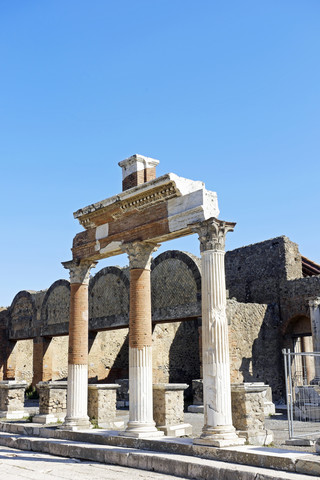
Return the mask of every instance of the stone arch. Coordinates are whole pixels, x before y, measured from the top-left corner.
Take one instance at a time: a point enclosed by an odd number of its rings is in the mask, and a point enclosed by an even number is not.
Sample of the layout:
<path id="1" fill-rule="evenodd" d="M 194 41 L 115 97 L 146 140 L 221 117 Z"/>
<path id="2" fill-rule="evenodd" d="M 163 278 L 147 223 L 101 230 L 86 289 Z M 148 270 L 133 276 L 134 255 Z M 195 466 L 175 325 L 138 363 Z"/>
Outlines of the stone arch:
<path id="1" fill-rule="evenodd" d="M 70 282 L 64 279 L 61 279 L 54 282 L 47 291 L 43 300 L 41 311 L 41 336 L 47 336 L 68 335 L 68 330 L 70 310 Z"/>
<path id="2" fill-rule="evenodd" d="M 306 315 L 302 313 L 298 313 L 290 318 L 283 326 L 282 330 L 284 335 L 292 334 L 293 335 L 311 335 L 311 323 L 310 318 Z"/>
<path id="3" fill-rule="evenodd" d="M 176 250 L 169 250 L 159 255 L 153 260 L 151 268 L 151 288 L 153 312 L 153 321 L 177 320 L 197 317 L 201 315 L 201 283 L 200 260 L 195 256 L 189 253 Z"/>
<path id="4" fill-rule="evenodd" d="M 100 330 L 105 330 L 110 328 L 127 327 L 129 319 L 129 287 L 130 287 L 128 275 L 126 269 L 122 269 L 113 267 L 106 267 L 101 270 L 90 280 L 89 287 L 89 307 L 90 329 L 95 331 Z"/>
<path id="5" fill-rule="evenodd" d="M 37 310 L 34 296 L 37 292 L 24 290 L 17 293 L 13 300 L 11 305 L 9 308 L 9 339 L 25 339 L 34 337 L 34 328 L 36 324 Z"/>
<path id="6" fill-rule="evenodd" d="M 177 382 L 178 379 L 191 385 L 192 379 L 199 378 L 200 373 L 199 340 L 199 324 L 198 319 L 201 315 L 201 284 L 200 261 L 195 255 L 176 250 L 170 250 L 161 254 L 154 259 L 151 266 L 151 282 L 152 302 L 154 327 L 153 336 L 153 375 L 156 382 Z M 183 360 L 186 343 L 188 346 L 188 363 Z M 188 396 L 191 392 L 191 388 L 184 393 Z"/>
<path id="7" fill-rule="evenodd" d="M 310 318 L 303 314 L 297 314 L 286 322 L 285 326 L 283 341 L 285 347 L 296 353 L 302 353 L 313 352 L 313 346 L 311 324 Z M 291 368 L 293 373 L 297 378 L 297 382 L 301 384 L 308 383 L 314 378 L 315 374 L 314 358 L 310 356 L 296 356 L 295 360 Z"/>

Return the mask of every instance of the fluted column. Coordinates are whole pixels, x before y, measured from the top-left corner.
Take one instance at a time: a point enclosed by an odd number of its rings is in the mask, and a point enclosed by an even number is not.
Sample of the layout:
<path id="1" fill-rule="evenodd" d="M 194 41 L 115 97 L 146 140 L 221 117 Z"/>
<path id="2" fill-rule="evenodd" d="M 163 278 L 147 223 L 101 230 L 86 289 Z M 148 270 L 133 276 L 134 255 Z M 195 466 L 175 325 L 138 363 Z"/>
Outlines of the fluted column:
<path id="1" fill-rule="evenodd" d="M 61 428 L 71 430 L 90 428 L 90 422 L 87 412 L 88 408 L 88 289 L 90 269 L 96 265 L 96 262 L 89 261 L 78 264 L 77 261 L 63 262 L 64 267 L 70 270 L 70 282 L 71 286 L 70 309 L 69 334 L 68 363 L 67 413 L 65 421 Z"/>
<path id="2" fill-rule="evenodd" d="M 127 436 L 132 436 L 137 438 L 149 436 L 161 436 L 164 432 L 160 432 L 156 429 L 153 417 L 152 365 L 152 336 L 151 303 L 150 269 L 152 253 L 158 248 L 157 244 L 146 242 L 136 242 L 123 245 L 123 250 L 128 254 L 130 269 L 130 306 L 129 329 L 129 420 L 126 430 L 121 434 Z"/>
<path id="3" fill-rule="evenodd" d="M 320 352 L 320 297 L 318 297 L 309 301 L 310 313 L 311 327 L 312 331 L 313 349 L 314 352 Z M 315 375 L 315 380 L 320 382 L 320 357 L 314 357 Z"/>
<path id="4" fill-rule="evenodd" d="M 224 260 L 225 252 L 225 237 L 227 232 L 233 230 L 235 223 L 221 221 L 215 218 L 210 219 L 191 226 L 199 236 L 202 264 L 202 347 L 203 381 L 204 419 L 203 433 L 200 438 L 194 440 L 194 443 L 210 445 L 220 447 L 245 443 L 243 439 L 239 439 L 232 424 L 231 402 L 228 327 L 226 315 L 226 296 Z"/>

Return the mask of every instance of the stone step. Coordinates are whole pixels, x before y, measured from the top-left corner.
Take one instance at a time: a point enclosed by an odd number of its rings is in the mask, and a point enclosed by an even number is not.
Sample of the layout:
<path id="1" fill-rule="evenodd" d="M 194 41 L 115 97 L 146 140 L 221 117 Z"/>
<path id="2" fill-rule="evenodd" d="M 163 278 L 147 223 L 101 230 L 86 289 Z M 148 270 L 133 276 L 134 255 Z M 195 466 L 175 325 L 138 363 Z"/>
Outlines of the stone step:
<path id="1" fill-rule="evenodd" d="M 96 445 L 68 440 L 25 436 L 0 432 L 0 444 L 7 447 L 50 454 L 58 456 L 135 468 L 179 476 L 186 479 L 205 480 L 216 478 L 220 480 L 226 480 L 232 478 L 239 480 L 316 480 L 319 476 L 308 475 L 297 473 L 280 471 L 245 465 L 234 464 L 216 460 L 212 460 L 171 453 L 163 453 L 152 451 L 106 445 Z"/>

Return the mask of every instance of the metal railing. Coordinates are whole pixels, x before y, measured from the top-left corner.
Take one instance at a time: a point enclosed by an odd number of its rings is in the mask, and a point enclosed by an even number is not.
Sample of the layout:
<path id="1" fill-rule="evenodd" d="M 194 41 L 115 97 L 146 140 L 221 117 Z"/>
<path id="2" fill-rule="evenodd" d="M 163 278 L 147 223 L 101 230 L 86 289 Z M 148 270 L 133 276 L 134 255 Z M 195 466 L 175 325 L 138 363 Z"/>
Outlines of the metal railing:
<path id="1" fill-rule="evenodd" d="M 287 413 L 288 419 L 289 439 L 293 438 L 312 437 L 320 434 L 320 379 L 319 375 L 320 371 L 320 353 L 312 352 L 291 352 L 289 348 L 282 350 L 284 357 L 284 363 L 286 383 Z"/>

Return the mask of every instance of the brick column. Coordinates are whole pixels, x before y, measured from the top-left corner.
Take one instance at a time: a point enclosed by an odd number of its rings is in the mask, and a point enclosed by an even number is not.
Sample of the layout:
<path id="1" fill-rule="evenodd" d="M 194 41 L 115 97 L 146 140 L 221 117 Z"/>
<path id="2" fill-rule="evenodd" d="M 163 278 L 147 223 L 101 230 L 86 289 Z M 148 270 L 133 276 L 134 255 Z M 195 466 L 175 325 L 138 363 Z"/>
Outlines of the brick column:
<path id="1" fill-rule="evenodd" d="M 52 380 L 52 354 L 50 346 L 52 338 L 40 337 L 36 337 L 33 341 L 33 377 L 32 384 L 35 385 L 41 381 L 45 382 L 51 380 Z"/>
<path id="2" fill-rule="evenodd" d="M 245 439 L 239 439 L 232 424 L 230 378 L 229 344 L 228 339 L 228 327 L 226 315 L 226 297 L 224 260 L 225 250 L 225 237 L 227 232 L 232 230 L 236 224 L 222 221 L 213 217 L 205 221 L 192 225 L 193 230 L 199 235 L 202 264 L 202 342 L 204 418 L 203 432 L 200 438 L 194 440 L 194 443 L 221 447 L 225 446 L 243 444 Z"/>
<path id="3" fill-rule="evenodd" d="M 156 429 L 153 417 L 152 367 L 152 336 L 151 303 L 150 271 L 151 257 L 152 253 L 158 248 L 157 244 L 145 242 L 136 242 L 123 245 L 123 250 L 128 253 L 130 266 L 130 308 L 129 331 L 129 420 L 126 430 L 121 434 L 127 436 L 132 436 L 138 438 L 148 436 L 159 436 L 164 434 Z"/>
<path id="4" fill-rule="evenodd" d="M 68 378 L 67 401 L 67 413 L 64 424 L 61 428 L 68 430 L 76 430 L 90 427 L 90 421 L 87 413 L 88 393 L 88 288 L 90 269 L 96 265 L 96 262 L 86 261 L 79 264 L 75 261 L 63 262 L 63 266 L 70 270 L 70 282 L 71 286 L 70 309 L 69 336 L 68 361 Z"/>
<path id="5" fill-rule="evenodd" d="M 4 369 L 4 380 L 14 380 L 15 378 L 16 364 L 16 353 L 17 341 L 14 341 L 6 340 L 6 359 Z"/>
<path id="6" fill-rule="evenodd" d="M 312 331 L 313 349 L 314 352 L 320 352 L 320 297 L 318 297 L 309 301 L 310 312 L 311 328 Z M 315 380 L 319 382 L 320 380 L 320 357 L 314 357 L 315 373 Z"/>

